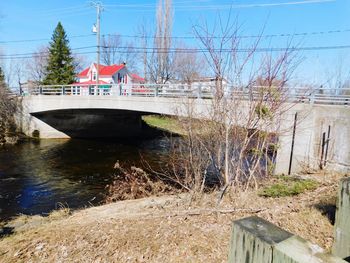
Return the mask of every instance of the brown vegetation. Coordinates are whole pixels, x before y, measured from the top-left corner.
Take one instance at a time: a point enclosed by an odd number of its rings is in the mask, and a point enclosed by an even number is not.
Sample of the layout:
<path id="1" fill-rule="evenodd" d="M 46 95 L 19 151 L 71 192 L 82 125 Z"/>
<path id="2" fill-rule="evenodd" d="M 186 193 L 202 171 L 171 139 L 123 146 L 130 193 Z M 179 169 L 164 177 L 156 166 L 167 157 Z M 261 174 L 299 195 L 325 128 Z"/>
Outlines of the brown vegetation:
<path id="1" fill-rule="evenodd" d="M 169 166 L 157 174 L 178 184 L 184 189 L 193 193 L 202 193 L 208 185 L 217 186 L 221 192 L 220 199 L 228 189 L 239 190 L 258 186 L 258 179 L 271 175 L 274 169 L 274 153 L 278 147 L 278 136 L 285 131 L 280 129 L 281 117 L 292 105 L 287 103 L 287 83 L 296 65 L 295 56 L 293 50 L 287 48 L 279 53 L 261 55 L 257 53 L 259 38 L 246 48 L 239 35 L 239 27 L 235 21 L 222 21 L 220 16 L 211 28 L 205 23 L 193 27 L 195 35 L 200 43 L 207 62 L 216 78 L 215 84 L 210 88 L 213 96 L 206 110 L 196 108 L 193 99 L 186 99 L 179 109 L 177 122 L 179 127 L 183 132 L 183 140 L 178 140 L 174 142 Z M 258 56 L 259 64 L 253 65 Z M 241 52 L 242 47 L 246 52 Z"/>
<path id="2" fill-rule="evenodd" d="M 144 262 L 227 262 L 232 220 L 252 215 L 256 215 L 268 220 L 287 230 L 311 241 L 327 249 L 331 247 L 333 240 L 333 227 L 327 216 L 328 210 L 324 210 L 325 205 L 329 205 L 327 200 L 334 200 L 337 188 L 339 176 L 327 174 L 318 174 L 310 177 L 319 182 L 318 187 L 294 197 L 266 198 L 259 196 L 257 191 L 251 189 L 246 192 L 236 193 L 231 192 L 225 196 L 220 206 L 216 206 L 216 200 L 217 192 L 204 196 L 200 201 L 193 203 L 188 195 L 169 196 L 123 201 L 79 211 L 70 216 L 66 214 L 62 219 L 56 219 L 50 218 L 40 224 L 33 224 L 28 218 L 29 227 L 14 230 L 16 234 L 0 239 L 0 262 Z M 11 227 L 11 223 L 6 226 Z"/>
<path id="3" fill-rule="evenodd" d="M 143 169 L 139 168 L 133 166 L 129 168 L 124 168 L 120 166 L 119 162 L 117 162 L 114 167 L 114 179 L 112 183 L 106 187 L 107 189 L 107 193 L 106 202 L 108 203 L 122 200 L 126 200 L 137 199 L 146 197 L 163 195 L 167 193 L 174 193 L 178 191 L 174 186 L 167 182 L 147 173 Z"/>

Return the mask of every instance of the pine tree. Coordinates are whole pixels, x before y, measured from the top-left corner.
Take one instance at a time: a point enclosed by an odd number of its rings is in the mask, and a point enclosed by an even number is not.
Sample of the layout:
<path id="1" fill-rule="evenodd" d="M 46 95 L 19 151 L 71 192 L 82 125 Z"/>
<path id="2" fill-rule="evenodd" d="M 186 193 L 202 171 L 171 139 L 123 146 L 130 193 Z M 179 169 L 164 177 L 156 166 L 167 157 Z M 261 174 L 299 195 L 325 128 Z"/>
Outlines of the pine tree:
<path id="1" fill-rule="evenodd" d="M 5 86 L 5 77 L 2 69 L 0 66 L 0 86 Z"/>
<path id="2" fill-rule="evenodd" d="M 52 40 L 49 47 L 49 54 L 48 63 L 46 69 L 46 75 L 43 81 L 43 83 L 47 85 L 64 84 L 70 84 L 74 82 L 75 78 L 75 72 L 74 59 L 71 53 L 67 36 L 63 27 L 61 23 L 59 22 L 53 33 Z"/>

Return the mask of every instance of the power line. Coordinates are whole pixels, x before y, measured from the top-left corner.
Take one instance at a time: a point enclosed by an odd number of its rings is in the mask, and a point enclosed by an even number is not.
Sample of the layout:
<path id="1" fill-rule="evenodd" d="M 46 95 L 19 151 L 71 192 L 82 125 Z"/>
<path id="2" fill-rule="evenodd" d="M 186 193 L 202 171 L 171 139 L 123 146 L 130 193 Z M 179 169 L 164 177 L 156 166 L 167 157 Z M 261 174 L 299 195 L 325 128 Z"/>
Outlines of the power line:
<path id="1" fill-rule="evenodd" d="M 177 5 L 176 3 L 173 5 L 175 10 L 182 10 L 186 11 L 197 10 L 209 10 L 228 9 L 226 10 L 235 9 L 239 9 L 263 7 L 267 7 L 290 6 L 295 5 L 316 4 L 336 2 L 336 0 L 300 0 L 298 1 L 291 1 L 283 2 L 267 3 L 245 4 L 223 4 L 201 5 Z M 114 9 L 112 8 L 125 9 L 131 9 L 135 10 L 136 8 L 143 9 L 153 9 L 157 6 L 154 4 L 110 4 L 105 6 Z"/>
<path id="2" fill-rule="evenodd" d="M 202 48 L 198 49 L 198 48 L 193 49 L 187 48 L 177 48 L 165 49 L 155 48 L 133 47 L 118 47 L 118 53 L 138 54 L 145 53 L 149 54 L 158 53 L 206 53 L 212 52 L 231 53 L 231 52 L 244 53 L 252 52 L 252 49 L 246 48 L 231 50 L 233 49 L 216 49 L 210 50 Z M 314 51 L 331 50 L 335 50 L 350 49 L 350 45 L 344 45 L 340 46 L 325 46 L 303 47 L 287 47 L 265 48 L 257 48 L 253 50 L 258 53 L 265 52 L 273 52 L 296 51 Z M 15 54 L 0 56 L 0 59 L 23 59 L 37 57 L 47 57 L 49 54 L 46 52 L 42 53 L 33 53 Z M 78 54 L 94 54 L 94 51 L 87 51 L 85 52 L 78 52 L 74 54 Z M 84 47 L 75 49 L 73 50 L 89 48 L 94 48 L 97 46 L 92 46 L 88 47 Z M 103 49 L 102 53 L 109 52 Z"/>
<path id="3" fill-rule="evenodd" d="M 0 59 L 6 58 L 9 57 L 26 56 L 32 55 L 33 56 L 37 55 L 38 56 L 47 54 L 46 55 L 50 54 L 49 53 L 49 51 L 41 51 L 37 52 L 25 53 L 20 53 L 4 55 L 0 55 Z M 71 48 L 71 50 L 79 50 L 93 48 L 97 47 L 95 46 L 84 46 L 86 47 Z"/>
<path id="4" fill-rule="evenodd" d="M 243 53 L 255 51 L 258 52 L 272 52 L 295 51 L 309 51 L 326 50 L 330 50 L 349 49 L 350 45 L 342 45 L 340 46 L 325 46 L 303 47 L 280 47 L 272 48 L 274 47 L 268 48 L 270 47 L 259 48 L 251 49 L 253 48 L 230 49 L 231 48 L 213 49 L 209 50 L 204 48 L 172 48 L 166 49 L 162 48 L 144 47 L 131 47 L 125 46 L 117 47 L 117 49 L 125 49 L 117 52 L 122 53 L 145 53 L 143 52 L 150 53 L 201 53 L 218 52 L 227 53 L 236 52 Z M 108 52 L 107 50 L 103 52 Z M 103 47 L 108 48 L 109 47 Z"/>
<path id="5" fill-rule="evenodd" d="M 52 39 L 50 38 L 40 38 L 36 39 L 28 39 L 16 40 L 0 41 L 0 44 L 14 43 L 29 42 L 34 42 L 45 41 L 49 41 Z M 77 35 L 71 36 L 68 38 L 80 38 L 94 36 L 94 34 L 85 34 L 83 35 Z"/>
<path id="6" fill-rule="evenodd" d="M 321 35 L 331 34 L 342 33 L 346 33 L 350 32 L 350 29 L 346 29 L 342 30 L 338 30 L 318 31 L 309 32 L 291 33 L 270 34 L 264 35 L 241 35 L 233 36 L 236 38 L 262 38 L 283 37 L 289 37 L 300 36 Z M 145 38 L 152 39 L 157 38 L 159 37 L 153 36 L 129 35 L 117 34 L 116 34 L 104 34 L 104 36 L 118 36 L 126 38 Z M 172 36 L 168 38 L 177 39 L 198 39 L 198 37 L 194 36 Z M 225 38 L 229 38 L 230 37 L 214 36 L 209 36 L 210 38 L 219 39 Z"/>
<path id="7" fill-rule="evenodd" d="M 42 55 L 36 54 L 34 54 L 30 56 L 22 56 L 6 57 L 0 57 L 1 60 L 10 60 L 14 59 L 12 60 L 19 59 L 28 59 L 38 57 L 47 57 L 50 55 L 48 54 L 40 54 Z M 94 54 L 97 52 L 93 51 L 88 51 L 86 52 L 79 52 L 73 54 L 75 55 L 92 54 Z"/>
<path id="8" fill-rule="evenodd" d="M 349 33 L 350 29 L 341 29 L 339 30 L 317 31 L 310 32 L 288 33 L 269 34 L 265 35 L 239 35 L 234 37 L 241 38 L 261 38 L 284 37 L 302 36 L 321 35 L 334 34 L 345 33 Z M 0 44 L 15 43 L 27 42 L 31 42 L 48 41 L 52 39 L 48 38 L 39 38 L 37 39 L 30 39 L 14 40 L 0 41 Z M 155 36 L 130 35 L 117 34 L 117 33 L 113 34 L 109 33 L 102 36 L 119 36 L 125 38 L 146 38 L 151 39 L 158 38 Z M 176 39 L 199 39 L 195 36 L 173 36 L 169 38 Z M 77 35 L 71 36 L 68 38 L 81 38 L 95 36 L 95 34 L 85 34 L 83 35 Z M 209 36 L 212 38 L 220 39 L 224 37 L 218 36 Z"/>

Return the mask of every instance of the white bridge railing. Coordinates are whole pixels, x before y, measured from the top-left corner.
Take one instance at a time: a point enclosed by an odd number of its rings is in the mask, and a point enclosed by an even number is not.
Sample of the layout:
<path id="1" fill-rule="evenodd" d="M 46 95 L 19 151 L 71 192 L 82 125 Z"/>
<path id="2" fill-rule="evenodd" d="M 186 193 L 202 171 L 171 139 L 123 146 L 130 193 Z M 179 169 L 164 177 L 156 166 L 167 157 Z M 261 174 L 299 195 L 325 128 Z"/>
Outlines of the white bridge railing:
<path id="1" fill-rule="evenodd" d="M 215 87 L 206 85 L 167 84 L 134 84 L 130 85 L 114 84 L 103 84 L 101 85 L 45 85 L 32 87 L 21 91 L 22 96 L 32 95 L 45 96 L 55 95 L 68 96 L 122 96 L 145 97 L 157 97 L 180 98 L 184 97 L 206 99 L 211 99 L 215 93 Z M 279 94 L 283 96 L 287 101 L 296 102 L 324 104 L 339 105 L 350 105 L 350 89 L 314 89 L 299 87 L 276 89 L 257 86 L 250 89 L 238 88 L 226 85 L 223 88 L 225 96 L 233 96 L 245 100 L 258 99 Z"/>

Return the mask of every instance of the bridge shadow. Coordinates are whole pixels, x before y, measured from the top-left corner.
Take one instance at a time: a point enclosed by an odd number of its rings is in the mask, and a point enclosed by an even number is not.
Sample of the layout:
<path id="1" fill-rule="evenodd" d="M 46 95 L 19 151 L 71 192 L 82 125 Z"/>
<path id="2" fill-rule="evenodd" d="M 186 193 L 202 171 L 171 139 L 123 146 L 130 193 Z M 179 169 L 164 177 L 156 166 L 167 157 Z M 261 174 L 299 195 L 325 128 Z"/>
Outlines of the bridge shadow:
<path id="1" fill-rule="evenodd" d="M 71 109 L 69 110 L 62 110 L 33 113 L 32 116 L 42 121 L 56 130 L 61 132 L 72 138 L 148 138 L 162 135 L 165 132 L 149 126 L 142 120 L 142 116 L 149 113 L 124 110 L 92 109 Z"/>

